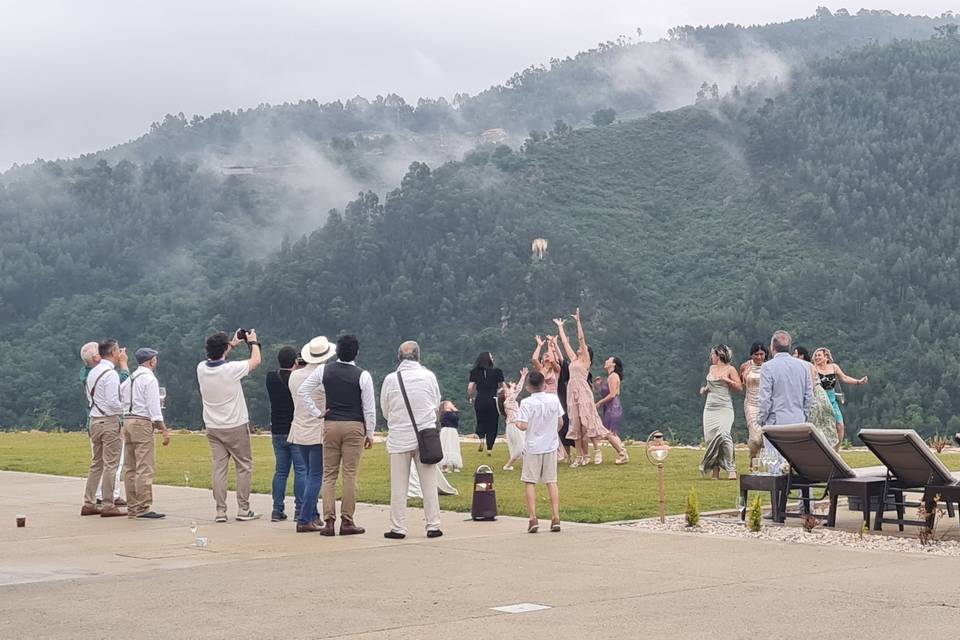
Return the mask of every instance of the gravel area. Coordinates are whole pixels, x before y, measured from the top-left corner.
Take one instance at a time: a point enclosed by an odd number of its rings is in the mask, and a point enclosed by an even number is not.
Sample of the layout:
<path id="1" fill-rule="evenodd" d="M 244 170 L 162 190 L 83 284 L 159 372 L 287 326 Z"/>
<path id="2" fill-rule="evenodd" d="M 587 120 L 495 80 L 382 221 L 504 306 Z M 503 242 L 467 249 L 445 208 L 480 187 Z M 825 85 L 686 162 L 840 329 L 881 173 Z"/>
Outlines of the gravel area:
<path id="1" fill-rule="evenodd" d="M 684 532 L 693 535 L 705 535 L 746 539 L 755 539 L 793 544 L 804 544 L 839 547 L 863 551 L 905 552 L 931 555 L 960 556 L 960 540 L 938 540 L 922 545 L 917 537 L 890 536 L 874 533 L 861 534 L 826 528 L 821 526 L 808 533 L 800 526 L 788 526 L 764 523 L 762 530 L 756 533 L 750 531 L 738 519 L 701 517 L 700 526 L 693 528 L 686 527 L 684 516 L 667 517 L 664 525 L 656 518 L 616 524 L 621 527 L 664 532 Z"/>

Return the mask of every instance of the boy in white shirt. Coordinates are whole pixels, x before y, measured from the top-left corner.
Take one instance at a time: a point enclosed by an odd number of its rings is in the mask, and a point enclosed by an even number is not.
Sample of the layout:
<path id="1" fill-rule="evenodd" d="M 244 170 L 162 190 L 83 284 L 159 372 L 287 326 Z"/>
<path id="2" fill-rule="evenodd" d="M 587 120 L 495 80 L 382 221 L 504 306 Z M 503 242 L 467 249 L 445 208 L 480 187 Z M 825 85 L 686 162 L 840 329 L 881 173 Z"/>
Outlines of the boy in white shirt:
<path id="1" fill-rule="evenodd" d="M 521 480 L 525 485 L 529 517 L 528 533 L 537 533 L 539 525 L 536 510 L 536 484 L 543 483 L 547 485 L 551 503 L 552 517 L 550 531 L 560 532 L 559 503 L 559 495 L 557 483 L 557 450 L 559 446 L 559 432 L 562 427 L 562 419 L 564 412 L 557 395 L 544 393 L 545 379 L 542 373 L 533 370 L 528 376 L 526 388 L 532 394 L 520 403 L 516 424 L 517 428 L 526 433 Z"/>

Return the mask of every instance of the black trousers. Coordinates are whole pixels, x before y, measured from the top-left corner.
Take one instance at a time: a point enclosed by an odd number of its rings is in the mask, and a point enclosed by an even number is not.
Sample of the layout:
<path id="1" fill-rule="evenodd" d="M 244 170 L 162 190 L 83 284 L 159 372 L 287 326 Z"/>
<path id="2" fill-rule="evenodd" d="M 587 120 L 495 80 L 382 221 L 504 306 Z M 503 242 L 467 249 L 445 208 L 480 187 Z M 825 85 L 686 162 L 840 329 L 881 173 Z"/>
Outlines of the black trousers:
<path id="1" fill-rule="evenodd" d="M 495 398 L 491 397 L 487 398 L 479 396 L 475 399 L 474 405 L 476 417 L 476 433 L 481 439 L 485 439 L 487 449 L 492 451 L 498 434 L 500 417 L 497 408 Z"/>

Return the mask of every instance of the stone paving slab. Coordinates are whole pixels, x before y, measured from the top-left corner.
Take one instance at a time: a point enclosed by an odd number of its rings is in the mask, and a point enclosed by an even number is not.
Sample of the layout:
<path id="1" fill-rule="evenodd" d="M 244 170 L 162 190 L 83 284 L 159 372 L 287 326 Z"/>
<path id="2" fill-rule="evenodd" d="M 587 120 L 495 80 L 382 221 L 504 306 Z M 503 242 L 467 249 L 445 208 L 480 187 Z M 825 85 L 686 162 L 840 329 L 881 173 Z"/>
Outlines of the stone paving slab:
<path id="1" fill-rule="evenodd" d="M 956 637 L 960 616 L 960 561 L 952 558 L 848 550 L 642 531 L 620 527 L 565 524 L 563 533 L 526 534 L 524 519 L 507 518 L 481 523 L 466 522 L 464 514 L 443 513 L 443 538 L 425 539 L 420 511 L 410 511 L 411 537 L 397 542 L 381 538 L 389 520 L 386 507 L 359 505 L 357 521 L 369 530 L 366 535 L 327 539 L 314 534 L 296 534 L 291 523 L 254 522 L 214 524 L 210 490 L 156 486 L 156 507 L 168 513 L 166 521 L 148 522 L 78 516 L 83 480 L 0 471 L 0 638 L 488 638 L 492 637 L 611 638 L 655 637 L 688 638 L 860 638 L 882 633 L 883 637 Z M 547 605 L 550 609 L 514 614 L 495 612 L 490 608 L 523 602 Z M 194 520 L 209 539 L 209 550 L 192 549 L 189 525 Z M 269 511 L 270 496 L 254 495 L 253 509 Z M 29 526 L 16 530 L 13 515 L 26 511 Z"/>

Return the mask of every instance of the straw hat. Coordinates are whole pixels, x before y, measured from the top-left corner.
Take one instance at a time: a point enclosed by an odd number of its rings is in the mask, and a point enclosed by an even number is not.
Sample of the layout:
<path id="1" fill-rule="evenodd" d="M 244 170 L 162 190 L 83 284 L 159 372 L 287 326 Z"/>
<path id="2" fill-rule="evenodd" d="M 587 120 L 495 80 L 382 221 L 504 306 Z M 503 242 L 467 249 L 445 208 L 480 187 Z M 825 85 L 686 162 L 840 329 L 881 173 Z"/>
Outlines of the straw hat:
<path id="1" fill-rule="evenodd" d="M 335 356 L 335 347 L 323 336 L 316 336 L 301 348 L 301 358 L 309 364 L 318 364 L 323 363 Z"/>

